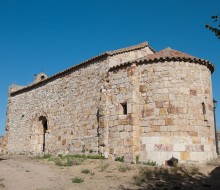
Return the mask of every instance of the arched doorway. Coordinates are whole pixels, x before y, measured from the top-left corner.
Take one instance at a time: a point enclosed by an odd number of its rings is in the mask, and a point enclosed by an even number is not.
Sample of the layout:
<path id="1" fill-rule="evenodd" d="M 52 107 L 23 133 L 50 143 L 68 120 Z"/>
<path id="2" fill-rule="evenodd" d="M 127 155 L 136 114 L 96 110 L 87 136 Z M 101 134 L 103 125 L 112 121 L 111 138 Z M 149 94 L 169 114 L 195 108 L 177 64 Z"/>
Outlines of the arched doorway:
<path id="1" fill-rule="evenodd" d="M 46 138 L 45 137 L 47 136 L 45 136 L 48 129 L 48 125 L 47 118 L 44 116 L 40 116 L 39 118 L 39 122 L 40 121 L 42 125 L 41 127 L 42 131 L 41 129 L 41 134 L 39 135 L 42 135 L 40 145 L 42 142 L 42 152 L 45 152 L 46 144 Z"/>

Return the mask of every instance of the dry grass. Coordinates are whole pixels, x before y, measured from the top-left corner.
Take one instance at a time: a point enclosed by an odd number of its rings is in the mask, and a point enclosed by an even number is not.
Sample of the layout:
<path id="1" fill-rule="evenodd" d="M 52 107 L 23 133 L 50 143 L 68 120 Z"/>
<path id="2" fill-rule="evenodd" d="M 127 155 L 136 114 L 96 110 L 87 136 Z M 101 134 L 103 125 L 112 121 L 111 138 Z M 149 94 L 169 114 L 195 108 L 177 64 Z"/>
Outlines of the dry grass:
<path id="1" fill-rule="evenodd" d="M 180 166 L 170 167 L 140 167 L 139 172 L 138 174 L 133 177 L 135 185 L 139 186 L 143 186 L 150 189 L 153 188 L 157 188 L 162 187 L 166 189 L 179 189 L 186 188 L 190 187 L 190 185 L 194 186 L 198 186 L 200 182 L 204 179 L 205 176 L 200 172 L 200 168 L 196 165 L 178 165 Z"/>
<path id="2" fill-rule="evenodd" d="M 59 155 L 54 157 L 53 156 L 45 155 L 43 159 L 29 159 L 24 155 L 20 155 L 19 159 L 15 158 L 4 160 L 2 160 L 1 164 L 6 163 L 3 165 L 5 171 L 12 166 L 14 171 L 20 175 L 29 176 L 42 176 L 42 179 L 39 179 L 41 183 L 37 182 L 35 184 L 34 180 L 39 178 L 33 177 L 28 181 L 23 182 L 26 183 L 33 183 L 34 190 L 44 187 L 46 189 L 52 189 L 56 186 L 55 190 L 65 189 L 84 190 L 94 189 L 98 190 L 107 189 L 130 190 L 154 190 L 165 189 L 169 190 L 180 189 L 198 189 L 202 190 L 209 189 L 220 189 L 220 163 L 218 166 L 218 160 L 207 165 L 195 165 L 191 164 L 183 165 L 178 165 L 174 167 L 156 166 L 151 166 L 152 164 L 147 165 L 139 164 L 131 164 L 118 162 L 107 160 L 98 160 Z M 6 189 L 10 185 L 8 178 L 11 175 L 7 173 L 1 173 L 4 178 L 0 179 L 0 189 Z M 43 184 L 42 181 L 46 179 L 48 175 L 48 171 L 50 175 L 55 177 L 53 178 L 49 178 Z M 18 182 L 16 177 L 14 180 L 9 179 L 11 184 L 12 180 L 16 185 Z M 76 160 L 80 160 L 81 164 L 73 164 Z M 40 171 L 36 175 L 32 171 Z M 58 165 L 65 166 L 70 166 L 68 167 L 58 167 Z M 36 168 L 40 165 L 42 166 L 38 169 Z M 61 164 L 57 164 L 60 160 Z M 42 174 L 42 167 L 44 171 Z M 16 189 L 10 188 L 10 189 L 14 190 Z"/>

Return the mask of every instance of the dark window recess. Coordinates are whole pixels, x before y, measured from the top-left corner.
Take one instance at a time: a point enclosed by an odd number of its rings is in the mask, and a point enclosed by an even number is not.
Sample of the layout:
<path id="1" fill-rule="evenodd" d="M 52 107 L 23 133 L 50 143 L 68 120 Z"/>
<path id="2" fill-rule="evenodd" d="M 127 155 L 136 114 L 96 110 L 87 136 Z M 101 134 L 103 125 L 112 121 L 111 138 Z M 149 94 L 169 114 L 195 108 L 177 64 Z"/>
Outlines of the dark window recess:
<path id="1" fill-rule="evenodd" d="M 203 115 L 206 115 L 206 110 L 205 103 L 203 101 L 202 106 Z"/>
<path id="2" fill-rule="evenodd" d="M 41 80 L 45 79 L 45 76 L 42 75 L 41 78 Z"/>
<path id="3" fill-rule="evenodd" d="M 127 115 L 127 103 L 122 103 L 121 105 L 123 109 L 123 115 Z"/>
<path id="4" fill-rule="evenodd" d="M 45 141 L 46 143 L 46 133 L 48 129 L 48 125 L 47 118 L 44 116 L 40 116 L 39 119 L 40 122 L 41 120 L 43 127 L 43 147 L 42 151 L 45 152 L 46 145 Z"/>

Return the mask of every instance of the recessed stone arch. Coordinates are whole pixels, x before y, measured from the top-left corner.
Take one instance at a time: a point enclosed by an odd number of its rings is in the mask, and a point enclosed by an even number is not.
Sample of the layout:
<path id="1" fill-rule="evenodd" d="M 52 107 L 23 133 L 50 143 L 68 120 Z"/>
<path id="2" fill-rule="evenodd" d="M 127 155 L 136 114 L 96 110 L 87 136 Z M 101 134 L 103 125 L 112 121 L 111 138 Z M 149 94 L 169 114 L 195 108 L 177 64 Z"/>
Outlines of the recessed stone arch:
<path id="1" fill-rule="evenodd" d="M 40 114 L 36 114 L 33 120 L 32 133 L 31 138 L 31 142 L 32 152 L 37 153 L 42 153 L 47 152 L 47 135 L 49 127 L 49 124 L 47 115 L 44 113 L 38 113 Z"/>

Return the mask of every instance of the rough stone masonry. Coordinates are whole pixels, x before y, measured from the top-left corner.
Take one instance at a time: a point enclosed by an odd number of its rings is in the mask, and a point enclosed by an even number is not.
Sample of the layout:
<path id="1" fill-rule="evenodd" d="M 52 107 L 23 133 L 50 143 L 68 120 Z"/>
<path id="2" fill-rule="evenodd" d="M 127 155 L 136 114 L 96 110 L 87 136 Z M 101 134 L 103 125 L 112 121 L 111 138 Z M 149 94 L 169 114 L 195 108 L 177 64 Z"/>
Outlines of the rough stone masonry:
<path id="1" fill-rule="evenodd" d="M 9 88 L 6 128 L 6 148 L 9 153 L 24 153 L 39 154 L 43 153 L 56 154 L 94 153 L 103 155 L 107 158 L 113 159 L 123 156 L 128 163 L 134 161 L 138 156 L 141 161 L 155 161 L 159 164 L 163 164 L 172 157 L 178 158 L 180 162 L 205 162 L 216 157 L 215 137 L 213 113 L 213 104 L 211 74 L 214 70 L 214 65 L 208 61 L 168 48 L 156 53 L 146 42 L 133 46 L 113 51 L 109 51 L 85 61 L 50 77 L 43 73 L 37 75 L 34 82 L 27 86 L 20 86 L 14 85 Z"/>

